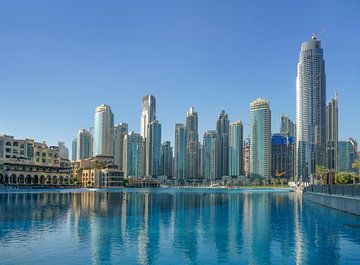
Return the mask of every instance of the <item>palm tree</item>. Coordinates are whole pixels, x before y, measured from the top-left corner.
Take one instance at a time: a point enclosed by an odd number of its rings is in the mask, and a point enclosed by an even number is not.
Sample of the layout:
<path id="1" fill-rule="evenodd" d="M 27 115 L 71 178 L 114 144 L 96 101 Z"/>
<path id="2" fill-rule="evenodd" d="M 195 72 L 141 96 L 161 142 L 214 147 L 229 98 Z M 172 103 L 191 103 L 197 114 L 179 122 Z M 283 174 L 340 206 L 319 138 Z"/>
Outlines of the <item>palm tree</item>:
<path id="1" fill-rule="evenodd" d="M 316 165 L 315 173 L 316 177 L 317 177 L 322 180 L 322 185 L 323 183 L 323 175 L 327 173 L 328 173 L 328 169 L 325 167 L 321 165 Z"/>
<path id="2" fill-rule="evenodd" d="M 360 176 L 360 160 L 357 160 L 352 163 L 352 168 L 357 169 L 359 173 L 359 178 Z M 353 183 L 354 184 L 356 183 L 355 179 L 355 175 L 354 174 Z"/>

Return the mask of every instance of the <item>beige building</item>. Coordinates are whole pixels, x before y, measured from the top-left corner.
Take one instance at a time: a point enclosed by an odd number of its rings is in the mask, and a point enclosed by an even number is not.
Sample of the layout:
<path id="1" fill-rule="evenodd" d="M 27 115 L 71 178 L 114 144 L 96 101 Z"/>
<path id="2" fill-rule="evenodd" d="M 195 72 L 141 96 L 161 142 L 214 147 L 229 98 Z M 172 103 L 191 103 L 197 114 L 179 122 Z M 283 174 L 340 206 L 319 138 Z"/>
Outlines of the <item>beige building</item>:
<path id="1" fill-rule="evenodd" d="M 70 161 L 67 159 L 60 158 L 60 151 L 58 146 L 49 146 L 44 142 L 40 143 L 30 139 L 16 139 L 12 136 L 4 135 L 0 135 L 0 185 L 10 185 L 14 186 L 31 185 L 69 185 L 71 173 Z"/>

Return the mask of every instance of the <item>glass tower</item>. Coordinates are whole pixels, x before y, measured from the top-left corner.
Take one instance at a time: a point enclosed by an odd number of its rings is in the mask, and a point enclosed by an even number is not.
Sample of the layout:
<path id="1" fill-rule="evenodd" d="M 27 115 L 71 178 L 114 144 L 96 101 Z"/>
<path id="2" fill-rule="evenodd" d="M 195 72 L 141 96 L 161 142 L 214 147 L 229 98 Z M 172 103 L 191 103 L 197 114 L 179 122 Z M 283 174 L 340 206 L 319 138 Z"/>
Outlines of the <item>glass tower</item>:
<path id="1" fill-rule="evenodd" d="M 147 149 L 146 147 L 147 156 L 146 163 L 147 161 L 146 170 L 146 175 L 149 175 L 155 177 L 160 175 L 161 173 L 161 125 L 158 120 L 154 120 L 149 124 L 148 129 L 146 141 Z"/>
<path id="2" fill-rule="evenodd" d="M 218 176 L 226 176 L 230 173 L 228 168 L 229 164 L 229 123 L 228 114 L 223 110 L 222 110 L 218 117 L 216 128 L 217 130 L 218 143 L 219 145 L 217 158 L 218 160 Z"/>
<path id="3" fill-rule="evenodd" d="M 114 133 L 114 164 L 116 164 L 119 168 L 120 171 L 123 171 L 123 140 L 125 135 L 128 134 L 128 124 L 126 123 L 122 123 L 115 125 L 113 133 Z"/>
<path id="4" fill-rule="evenodd" d="M 243 126 L 241 121 L 235 121 L 237 122 L 230 123 L 229 130 L 229 175 L 232 176 L 239 176 L 243 175 Z"/>
<path id="5" fill-rule="evenodd" d="M 134 177 L 136 178 L 143 177 L 144 174 L 143 169 L 144 168 L 143 163 L 143 139 L 140 134 L 135 133 L 131 132 L 124 136 L 123 145 L 123 164 L 124 176 L 128 178 L 129 177 Z"/>
<path id="6" fill-rule="evenodd" d="M 326 147 L 326 85 L 325 62 L 323 58 L 323 51 L 320 40 L 314 35 L 311 40 L 302 43 L 297 69 L 296 90 L 296 116 L 297 132 L 296 136 L 297 156 L 297 176 L 306 180 L 315 173 L 316 165 L 325 165 Z"/>
<path id="7" fill-rule="evenodd" d="M 217 157 L 219 144 L 218 141 L 217 132 L 214 130 L 209 130 L 205 132 L 203 139 L 203 160 L 202 158 L 203 164 L 203 176 L 205 180 L 210 181 L 214 180 L 218 178 L 218 172 L 217 168 L 218 162 Z"/>
<path id="8" fill-rule="evenodd" d="M 186 125 L 185 129 L 186 137 L 186 148 L 185 159 L 186 163 L 185 170 L 185 178 L 188 180 L 195 180 L 200 178 L 200 144 L 198 138 L 198 116 L 197 112 L 195 112 L 192 106 L 186 114 Z"/>
<path id="9" fill-rule="evenodd" d="M 89 158 L 93 156 L 93 138 L 90 132 L 91 131 L 89 131 L 85 129 L 80 129 L 77 136 L 77 158 L 75 159 L 85 159 Z"/>
<path id="10" fill-rule="evenodd" d="M 152 95 L 147 95 L 142 98 L 142 103 L 141 122 L 141 135 L 144 139 L 147 137 L 148 127 L 151 122 L 155 120 L 156 120 L 156 100 L 154 96 Z"/>
<path id="11" fill-rule="evenodd" d="M 175 127 L 175 156 L 174 167 L 175 175 L 176 179 L 181 181 L 185 179 L 185 148 L 186 150 L 185 143 L 185 128 L 184 124 L 176 124 Z"/>
<path id="12" fill-rule="evenodd" d="M 110 106 L 103 104 L 96 108 L 95 113 L 94 136 L 94 156 L 100 155 L 109 156 L 113 156 L 113 136 L 114 116 L 111 110 Z"/>
<path id="13" fill-rule="evenodd" d="M 264 99 L 258 99 L 253 101 L 250 105 L 250 177 L 254 178 L 261 177 L 271 177 L 271 114 L 268 101 Z"/>
<path id="14" fill-rule="evenodd" d="M 338 97 L 336 96 L 331 99 L 326 108 L 326 123 L 327 127 L 326 132 L 326 139 L 327 143 L 326 150 L 326 165 L 329 170 L 333 169 L 337 170 L 338 168 Z"/>

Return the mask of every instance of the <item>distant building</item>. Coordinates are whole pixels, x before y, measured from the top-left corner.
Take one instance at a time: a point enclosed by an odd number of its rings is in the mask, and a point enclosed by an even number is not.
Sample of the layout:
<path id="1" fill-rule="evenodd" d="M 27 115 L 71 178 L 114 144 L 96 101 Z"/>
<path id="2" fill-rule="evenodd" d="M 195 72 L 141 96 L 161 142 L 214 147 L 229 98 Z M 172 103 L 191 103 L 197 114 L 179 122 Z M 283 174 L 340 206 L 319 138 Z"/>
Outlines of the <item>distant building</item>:
<path id="1" fill-rule="evenodd" d="M 271 177 L 271 113 L 268 101 L 264 99 L 258 99 L 253 101 L 250 105 L 250 177 L 254 178 L 261 177 Z"/>
<path id="2" fill-rule="evenodd" d="M 113 133 L 114 137 L 114 164 L 118 166 L 120 171 L 123 171 L 123 144 L 124 136 L 128 134 L 128 124 L 126 123 L 121 123 L 116 125 L 115 125 Z"/>
<path id="3" fill-rule="evenodd" d="M 357 170 L 352 168 L 352 163 L 356 160 L 358 159 L 357 152 L 357 143 L 354 139 L 350 138 L 347 140 L 338 142 L 338 171 L 341 172 L 357 172 L 355 171 Z"/>
<path id="4" fill-rule="evenodd" d="M 69 185 L 71 176 L 70 161 L 60 157 L 60 150 L 58 146 L 47 146 L 45 142 L 40 143 L 30 139 L 16 139 L 12 136 L 4 135 L 0 135 L 0 184 L 5 185 L 21 185 L 41 186 L 54 185 Z"/>
<path id="5" fill-rule="evenodd" d="M 75 138 L 74 140 L 73 138 L 72 145 L 72 160 L 76 160 L 77 158 L 77 138 Z"/>
<path id="6" fill-rule="evenodd" d="M 246 177 L 250 177 L 250 138 L 246 138 L 244 142 L 243 154 L 244 168 L 244 173 Z"/>
<path id="7" fill-rule="evenodd" d="M 232 176 L 240 176 L 244 174 L 244 170 L 243 163 L 244 159 L 243 154 L 243 126 L 241 121 L 235 121 L 237 122 L 230 123 L 229 130 L 229 165 L 229 175 Z"/>
<path id="8" fill-rule="evenodd" d="M 78 132 L 76 142 L 76 159 L 78 160 L 85 159 L 89 158 L 93 156 L 93 138 L 90 132 L 91 131 L 89 131 L 85 129 L 80 129 Z"/>
<path id="9" fill-rule="evenodd" d="M 176 178 L 176 179 L 181 181 L 185 179 L 185 161 L 186 145 L 185 140 L 186 142 L 185 128 L 184 124 L 176 124 L 175 127 L 175 144 L 174 165 L 174 169 L 175 173 L 174 174 Z"/>
<path id="10" fill-rule="evenodd" d="M 114 116 L 111 110 L 110 106 L 103 104 L 95 108 L 97 109 L 95 111 L 94 135 L 94 156 L 102 155 L 103 156 L 113 156 L 113 136 Z"/>
<path id="11" fill-rule="evenodd" d="M 331 170 L 333 169 L 336 170 L 338 169 L 338 97 L 336 96 L 331 99 L 326 108 L 326 122 L 327 126 L 326 131 L 326 139 L 327 143 L 326 150 L 326 167 Z"/>
<path id="12" fill-rule="evenodd" d="M 148 127 L 152 121 L 156 120 L 156 100 L 154 96 L 152 95 L 147 95 L 142 98 L 142 103 L 141 122 L 141 127 L 140 125 L 141 131 L 140 133 L 144 140 L 145 139 L 147 138 L 148 128 Z"/>
<path id="13" fill-rule="evenodd" d="M 140 178 L 144 176 L 143 156 L 144 144 L 143 139 L 140 134 L 135 133 L 131 132 L 124 136 L 123 149 L 124 154 L 123 155 L 123 163 L 124 177 L 127 178 L 131 177 Z"/>
<path id="14" fill-rule="evenodd" d="M 173 155 L 170 141 L 167 141 L 162 144 L 161 155 L 161 174 L 165 176 L 170 177 L 172 176 L 172 163 Z"/>
<path id="15" fill-rule="evenodd" d="M 146 152 L 147 156 L 146 163 L 147 161 L 146 171 L 146 175 L 148 175 L 154 177 L 161 175 L 161 125 L 158 120 L 154 120 L 148 125 L 148 129 L 146 141 L 146 147 L 147 145 Z"/>
<path id="16" fill-rule="evenodd" d="M 203 150 L 202 154 L 203 156 L 202 162 L 203 160 L 203 175 L 204 179 L 208 181 L 212 181 L 218 179 L 220 179 L 219 170 L 218 172 L 217 167 L 219 160 L 216 158 L 219 153 L 217 149 L 219 148 L 218 138 L 217 133 L 215 130 L 209 130 L 205 132 L 203 139 Z"/>
<path id="17" fill-rule="evenodd" d="M 186 180 L 192 181 L 197 180 L 201 178 L 200 171 L 200 146 L 198 134 L 198 115 L 192 106 L 189 111 L 186 113 L 185 138 L 186 153 L 185 154 L 185 176 Z"/>
<path id="18" fill-rule="evenodd" d="M 228 114 L 223 110 L 222 110 L 218 117 L 216 128 L 218 140 L 218 144 L 219 144 L 217 157 L 218 161 L 218 169 L 217 167 L 218 172 L 217 175 L 220 176 L 228 176 L 229 174 L 229 123 Z"/>
<path id="19" fill-rule="evenodd" d="M 294 138 L 295 140 L 296 132 L 296 126 L 292 120 L 284 114 L 281 114 L 280 121 L 280 133 Z"/>
<path id="20" fill-rule="evenodd" d="M 290 178 L 294 176 L 295 172 L 295 141 L 293 136 L 288 136 L 284 134 L 279 133 L 277 134 L 273 134 L 272 139 L 272 176 L 275 177 Z"/>
<path id="21" fill-rule="evenodd" d="M 69 159 L 69 149 L 66 147 L 64 142 L 58 142 L 59 152 L 61 158 L 65 159 Z"/>

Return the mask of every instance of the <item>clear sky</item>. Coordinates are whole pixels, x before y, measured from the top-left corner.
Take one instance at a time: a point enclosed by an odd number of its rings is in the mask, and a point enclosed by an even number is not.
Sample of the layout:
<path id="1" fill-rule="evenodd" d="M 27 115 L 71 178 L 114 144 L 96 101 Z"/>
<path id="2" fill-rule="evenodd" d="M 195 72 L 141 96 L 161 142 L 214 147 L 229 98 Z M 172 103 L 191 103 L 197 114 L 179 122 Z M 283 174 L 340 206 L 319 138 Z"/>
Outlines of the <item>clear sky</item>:
<path id="1" fill-rule="evenodd" d="M 249 102 L 259 97 L 268 98 L 272 111 L 272 131 L 277 132 L 279 128 L 279 116 L 282 111 L 295 120 L 295 87 L 296 69 L 301 42 L 310 39 L 313 32 L 323 32 L 320 37 L 325 54 L 328 99 L 338 91 L 339 97 L 339 130 L 341 139 L 352 136 L 360 140 L 360 110 L 358 106 L 360 94 L 360 1 L 297 1 L 221 0 L 145 1 L 35 0 L 10 0 L 0 2 L 0 134 L 9 134 L 19 138 L 33 138 L 39 141 L 45 140 L 51 145 L 64 140 L 69 147 L 79 128 L 90 128 L 93 124 L 95 107 L 102 103 L 110 105 L 115 115 L 115 122 L 128 122 L 130 130 L 140 131 L 141 96 L 148 93 L 155 95 L 157 100 L 157 116 L 163 127 L 163 140 L 173 141 L 175 122 L 185 122 L 185 112 L 193 105 L 199 116 L 200 140 L 205 129 L 214 129 L 218 113 L 224 108 L 228 113 L 231 121 L 242 119 L 247 124 L 249 119 Z"/>

